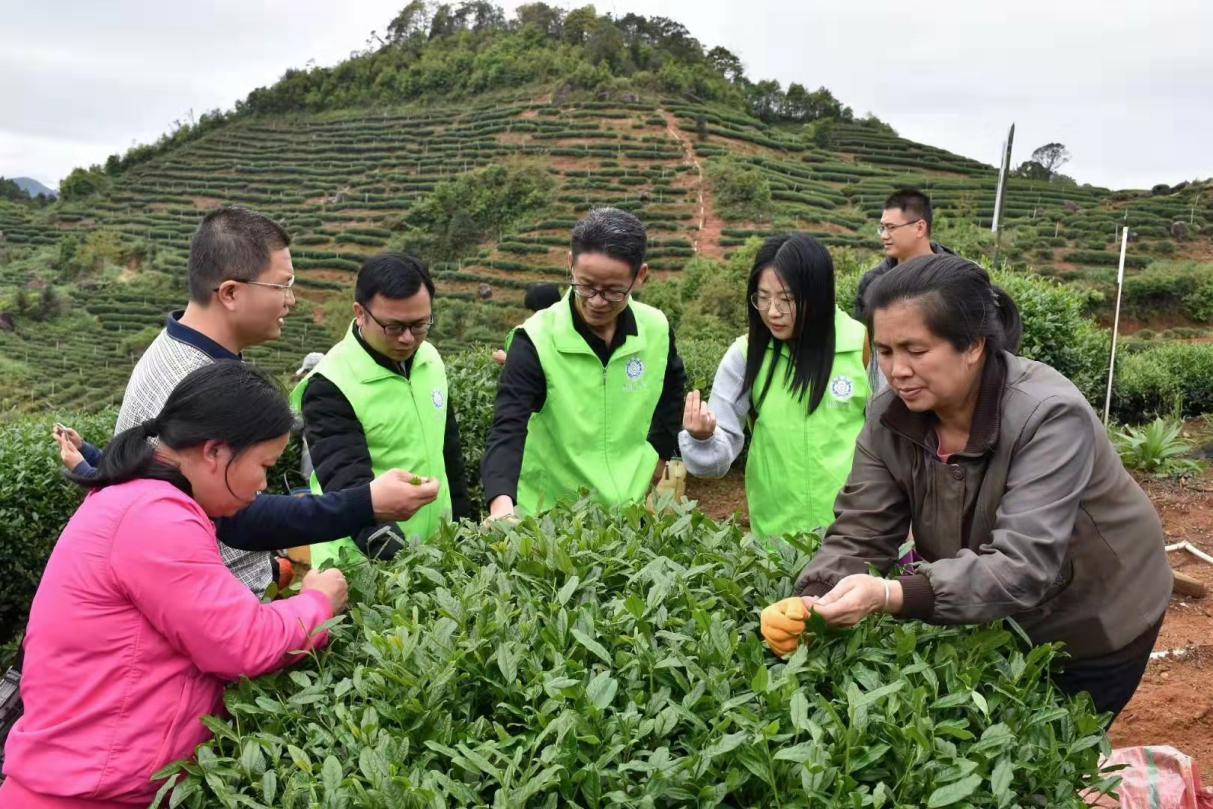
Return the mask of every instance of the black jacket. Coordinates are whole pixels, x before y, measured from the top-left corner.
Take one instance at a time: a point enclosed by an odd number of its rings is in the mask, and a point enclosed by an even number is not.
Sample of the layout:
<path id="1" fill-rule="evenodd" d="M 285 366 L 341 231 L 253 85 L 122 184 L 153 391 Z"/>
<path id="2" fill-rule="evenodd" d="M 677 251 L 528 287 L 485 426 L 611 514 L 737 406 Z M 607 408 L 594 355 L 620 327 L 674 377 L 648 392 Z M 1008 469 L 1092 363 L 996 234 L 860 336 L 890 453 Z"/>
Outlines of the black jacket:
<path id="1" fill-rule="evenodd" d="M 857 288 L 854 312 L 854 317 L 861 322 L 866 322 L 867 307 L 866 302 L 868 290 L 873 283 L 899 263 L 897 259 L 892 257 L 886 257 L 882 262 L 865 273 L 861 278 Z M 953 250 L 932 241 L 930 245 L 933 253 L 955 255 Z"/>
<path id="2" fill-rule="evenodd" d="M 515 500 L 530 416 L 542 409 L 546 400 L 546 378 L 534 345 L 523 328 L 515 331 L 498 385 L 493 426 L 488 440 L 482 465 L 482 479 L 486 503 L 504 494 Z M 669 350 L 662 392 L 653 414 L 647 439 L 662 460 L 667 460 L 677 454 L 677 433 L 681 430 L 686 379 L 684 364 L 676 349 L 672 326 L 669 335 Z M 591 330 L 579 313 L 570 294 L 568 305 L 572 308 L 574 328 L 605 366 L 616 349 L 622 346 L 628 336 L 638 334 L 635 317 L 630 305 L 620 314 L 612 343 L 608 345 Z"/>
<path id="3" fill-rule="evenodd" d="M 364 431 L 350 403 L 332 381 L 317 373 L 312 378 L 303 396 L 304 434 L 317 478 L 325 491 L 335 491 L 369 483 L 375 477 Z M 448 403 L 443 453 L 454 519 L 475 517 L 468 492 L 467 479 L 453 403 Z M 393 523 L 368 526 L 352 537 L 362 552 L 371 558 L 391 558 L 403 546 L 404 538 Z M 402 366 L 372 349 L 355 330 L 356 339 L 378 364 L 407 378 L 411 372 L 411 359 Z"/>

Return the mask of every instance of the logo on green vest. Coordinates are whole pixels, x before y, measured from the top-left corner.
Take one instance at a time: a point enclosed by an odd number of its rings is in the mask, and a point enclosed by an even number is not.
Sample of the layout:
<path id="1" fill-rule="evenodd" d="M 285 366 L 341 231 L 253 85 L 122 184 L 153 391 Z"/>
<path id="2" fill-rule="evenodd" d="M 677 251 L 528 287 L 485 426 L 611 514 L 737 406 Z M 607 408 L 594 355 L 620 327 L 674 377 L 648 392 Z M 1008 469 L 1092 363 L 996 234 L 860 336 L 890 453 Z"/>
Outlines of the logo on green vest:
<path id="1" fill-rule="evenodd" d="M 835 399 L 844 402 L 849 401 L 853 396 L 855 392 L 855 386 L 852 379 L 844 375 L 840 375 L 831 380 L 830 385 L 830 392 Z"/>
<path id="2" fill-rule="evenodd" d="M 646 366 L 642 359 L 638 356 L 634 356 L 627 361 L 625 368 L 626 379 L 623 386 L 624 391 L 630 393 L 641 391 L 645 388 L 645 384 L 643 380 Z"/>
<path id="3" fill-rule="evenodd" d="M 439 389 L 434 389 L 432 392 L 432 401 L 436 409 L 441 409 L 446 401 L 443 392 Z"/>

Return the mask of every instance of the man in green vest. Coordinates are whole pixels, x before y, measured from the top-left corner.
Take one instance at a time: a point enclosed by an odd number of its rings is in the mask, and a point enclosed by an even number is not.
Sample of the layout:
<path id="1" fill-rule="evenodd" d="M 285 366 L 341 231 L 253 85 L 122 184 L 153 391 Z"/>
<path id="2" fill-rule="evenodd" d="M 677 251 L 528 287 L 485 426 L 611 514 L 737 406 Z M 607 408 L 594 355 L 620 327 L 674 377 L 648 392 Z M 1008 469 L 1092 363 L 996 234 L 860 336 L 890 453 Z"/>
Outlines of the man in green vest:
<path id="1" fill-rule="evenodd" d="M 373 525 L 352 538 L 312 546 L 312 567 L 337 557 L 343 547 L 354 549 L 371 558 L 390 559 L 405 543 L 429 539 L 446 519 L 472 516 L 456 419 L 450 402 L 445 367 L 436 349 L 425 340 L 433 323 L 434 284 L 424 264 L 412 257 L 387 252 L 366 260 L 357 276 L 353 320 L 343 340 L 334 346 L 292 393 L 293 404 L 303 413 L 305 437 L 314 467 L 310 485 L 317 492 L 344 488 L 369 480 L 388 468 L 408 469 L 416 478 L 421 507 L 406 521 Z"/>
<path id="2" fill-rule="evenodd" d="M 614 208 L 599 208 L 592 211 L 573 228 L 569 257 L 570 291 L 560 301 L 532 315 L 514 334 L 499 383 L 494 421 L 482 465 L 482 478 L 491 518 L 514 515 L 516 507 L 533 514 L 579 497 L 584 488 L 597 501 L 608 505 L 642 501 L 676 450 L 686 376 L 669 323 L 659 310 L 630 299 L 647 279 L 645 228 L 635 216 Z"/>

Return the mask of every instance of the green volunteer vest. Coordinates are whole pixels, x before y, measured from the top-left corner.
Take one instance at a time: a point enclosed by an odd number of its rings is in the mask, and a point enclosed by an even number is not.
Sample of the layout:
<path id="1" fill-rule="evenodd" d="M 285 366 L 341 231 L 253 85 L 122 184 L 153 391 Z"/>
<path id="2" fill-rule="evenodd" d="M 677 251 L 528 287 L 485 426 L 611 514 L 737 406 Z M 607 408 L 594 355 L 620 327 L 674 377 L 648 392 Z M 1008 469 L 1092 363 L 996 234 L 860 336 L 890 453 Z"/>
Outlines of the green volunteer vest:
<path id="1" fill-rule="evenodd" d="M 827 390 L 815 412 L 808 415 L 805 402 L 793 396 L 784 378 L 791 362 L 785 350 L 776 355 L 775 344 L 769 347 L 755 387 L 761 389 L 772 361 L 776 363 L 774 377 L 763 401 L 754 405 L 757 415 L 752 424 L 752 441 L 746 465 L 746 489 L 753 534 L 764 538 L 810 531 L 832 524 L 834 500 L 850 473 L 857 436 L 864 422 L 870 387 L 862 357 L 866 335 L 864 326 L 835 308 L 835 355 Z M 745 351 L 746 337 L 738 340 Z"/>
<path id="2" fill-rule="evenodd" d="M 448 388 L 444 365 L 436 349 L 428 342 L 421 343 L 413 359 L 409 378 L 381 366 L 357 341 L 352 325 L 347 335 L 329 351 L 312 372 L 291 392 L 292 407 L 301 412 L 303 396 L 313 374 L 320 374 L 337 386 L 352 407 L 364 431 L 375 476 L 397 467 L 420 476 L 438 478 L 441 487 L 438 499 L 420 510 L 411 518 L 398 524 L 405 535 L 415 541 L 426 541 L 451 514 L 451 501 L 443 454 L 448 402 Z M 314 569 L 327 559 L 336 560 L 342 547 L 361 553 L 351 538 L 311 545 L 311 564 Z M 323 490 L 314 472 L 309 483 L 315 493 Z"/>
<path id="3" fill-rule="evenodd" d="M 606 505 L 644 501 L 659 457 L 647 439 L 653 415 L 662 392 L 669 351 L 669 325 L 664 315 L 656 308 L 634 301 L 629 304 L 637 323 L 637 334 L 629 336 L 604 365 L 575 328 L 567 293 L 561 302 L 532 315 L 522 326 L 533 343 L 546 379 L 546 398 L 543 408 L 530 417 L 517 493 L 517 506 L 532 514 L 578 498 L 580 488 L 588 489 L 595 500 Z"/>

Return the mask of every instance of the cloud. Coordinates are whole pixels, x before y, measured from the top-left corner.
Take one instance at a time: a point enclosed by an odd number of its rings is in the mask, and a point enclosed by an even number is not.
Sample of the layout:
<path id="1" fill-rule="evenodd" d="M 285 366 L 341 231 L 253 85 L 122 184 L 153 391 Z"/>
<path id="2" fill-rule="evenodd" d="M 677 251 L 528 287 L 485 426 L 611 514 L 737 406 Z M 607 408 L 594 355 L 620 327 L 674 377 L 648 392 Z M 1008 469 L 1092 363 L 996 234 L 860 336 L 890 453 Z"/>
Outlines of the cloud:
<path id="1" fill-rule="evenodd" d="M 1075 156 L 1067 171 L 1080 181 L 1113 187 L 1138 187 L 1213 175 L 1207 132 L 1213 131 L 1213 52 L 1206 40 L 1213 27 L 1213 4 L 1192 0 L 1069 0 L 1028 0 L 998 5 L 960 0 L 915 4 L 892 0 L 840 3 L 817 0 L 599 0 L 599 12 L 661 15 L 680 21 L 706 46 L 724 45 L 742 58 L 749 76 L 827 87 L 859 113 L 874 112 L 905 136 L 994 164 L 1009 123 L 1017 122 L 1016 163 L 1045 141 L 1062 141 Z M 6 15 L 0 42 L 1 175 L 30 175 L 52 184 L 74 167 L 156 138 L 189 113 L 230 107 L 255 87 L 273 83 L 287 68 L 338 62 L 363 45 L 370 30 L 383 30 L 405 0 L 368 0 L 342 5 L 323 0 L 218 0 L 197 4 L 49 0 Z M 584 0 L 564 0 L 565 9 L 582 5 Z M 503 3 L 510 14 L 521 2 Z"/>

